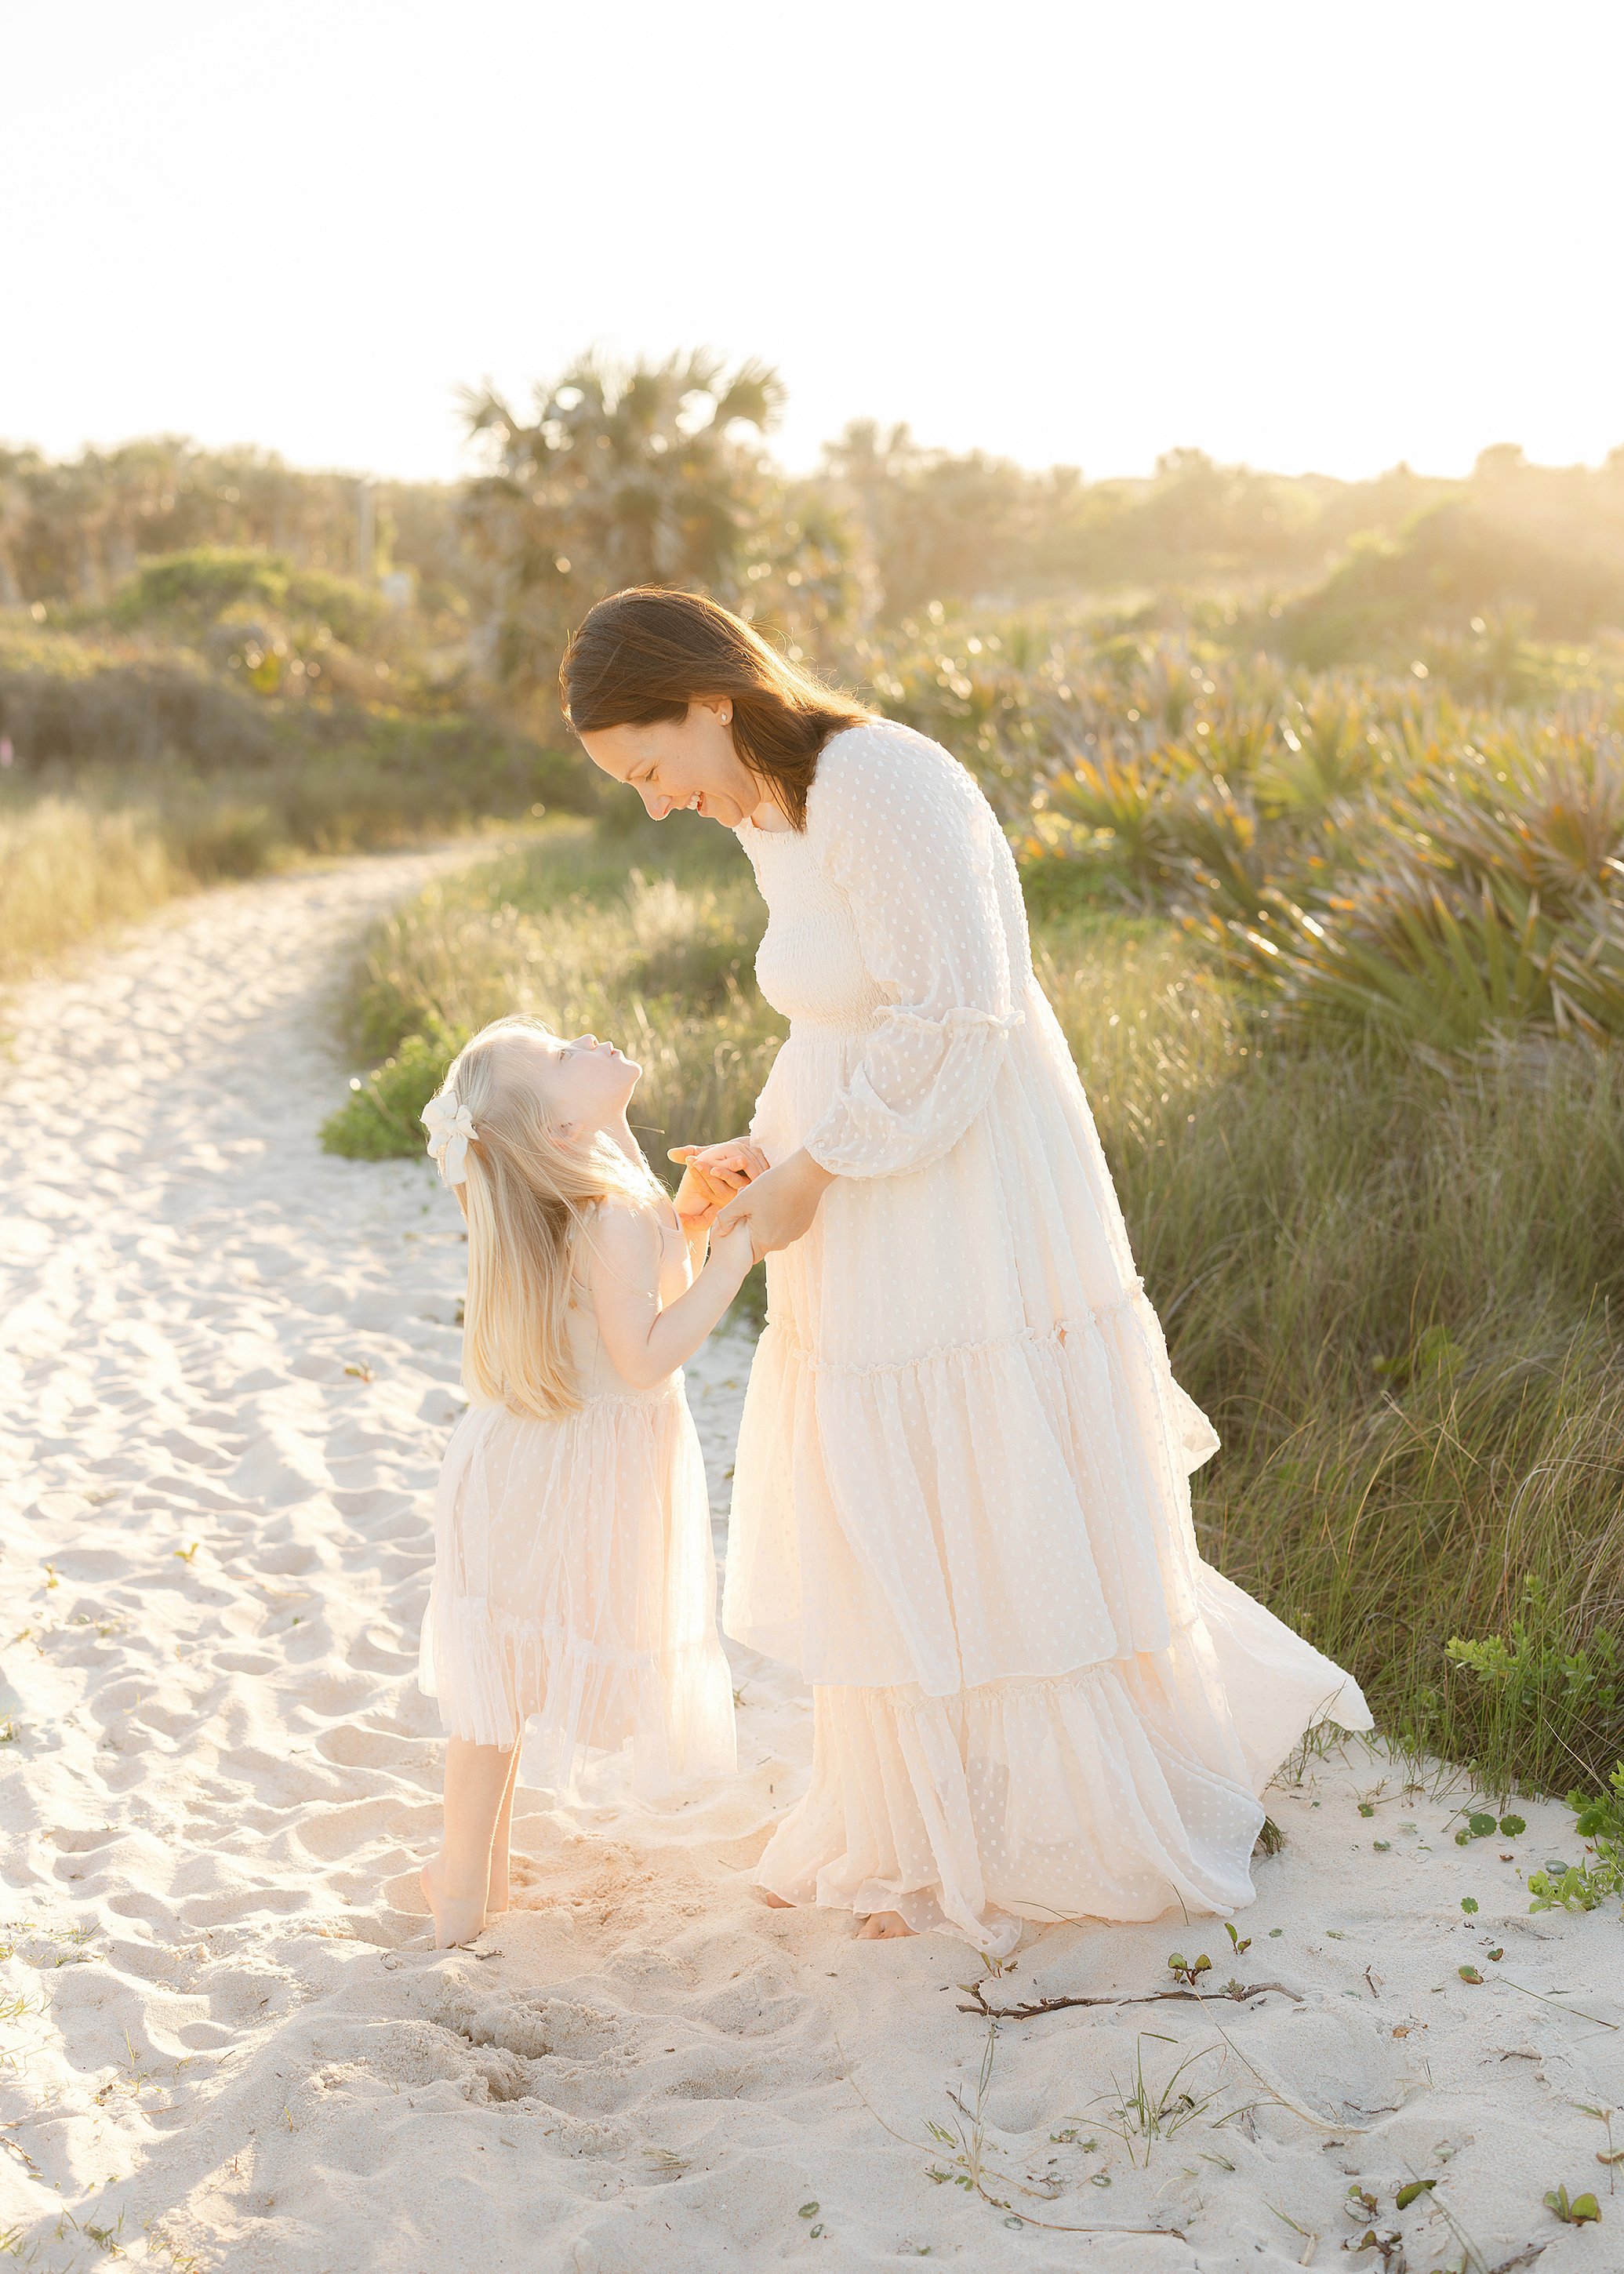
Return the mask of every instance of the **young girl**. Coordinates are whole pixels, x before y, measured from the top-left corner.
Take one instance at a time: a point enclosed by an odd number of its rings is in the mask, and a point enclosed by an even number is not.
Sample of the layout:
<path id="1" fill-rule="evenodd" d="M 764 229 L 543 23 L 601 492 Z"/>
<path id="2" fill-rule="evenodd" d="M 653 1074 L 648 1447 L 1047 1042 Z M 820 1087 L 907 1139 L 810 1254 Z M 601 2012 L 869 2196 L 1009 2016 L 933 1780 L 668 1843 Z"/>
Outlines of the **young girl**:
<path id="1" fill-rule="evenodd" d="M 422 1631 L 420 1683 L 440 1702 L 447 1738 L 444 1845 L 422 1874 L 439 1949 L 470 1939 L 508 1904 L 508 1823 L 523 1734 L 530 1781 L 568 1787 L 578 1747 L 614 1748 L 631 1740 L 635 1788 L 658 1796 L 678 1777 L 729 1774 L 736 1766 L 730 1677 L 715 1627 L 715 1573 L 703 1462 L 678 1371 L 726 1310 L 753 1259 L 747 1227 L 705 1252 L 716 1193 L 690 1171 L 679 1195 L 680 1222 L 633 1139 L 625 1113 L 642 1068 L 592 1034 L 566 1041 L 518 1015 L 489 1025 L 462 1050 L 424 1114 L 429 1148 L 468 1220 L 469 1268 L 462 1380 L 471 1401 L 446 1452 L 436 1502 L 434 1578 Z"/>

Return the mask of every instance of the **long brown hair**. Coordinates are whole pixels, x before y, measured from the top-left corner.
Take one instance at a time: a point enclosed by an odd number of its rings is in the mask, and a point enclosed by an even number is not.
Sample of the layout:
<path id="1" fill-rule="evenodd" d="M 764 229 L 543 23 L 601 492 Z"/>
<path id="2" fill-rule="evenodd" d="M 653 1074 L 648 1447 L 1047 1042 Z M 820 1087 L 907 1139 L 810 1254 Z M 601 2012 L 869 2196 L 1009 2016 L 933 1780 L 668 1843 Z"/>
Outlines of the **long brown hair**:
<path id="1" fill-rule="evenodd" d="M 868 722 L 872 715 L 798 670 L 737 616 L 702 595 L 677 590 L 645 587 L 628 589 L 596 603 L 568 642 L 559 675 L 564 715 L 577 734 L 682 719 L 692 699 L 724 695 L 733 698 L 733 742 L 743 765 L 763 783 L 797 831 L 805 830 L 808 795 L 823 744 L 837 732 Z"/>

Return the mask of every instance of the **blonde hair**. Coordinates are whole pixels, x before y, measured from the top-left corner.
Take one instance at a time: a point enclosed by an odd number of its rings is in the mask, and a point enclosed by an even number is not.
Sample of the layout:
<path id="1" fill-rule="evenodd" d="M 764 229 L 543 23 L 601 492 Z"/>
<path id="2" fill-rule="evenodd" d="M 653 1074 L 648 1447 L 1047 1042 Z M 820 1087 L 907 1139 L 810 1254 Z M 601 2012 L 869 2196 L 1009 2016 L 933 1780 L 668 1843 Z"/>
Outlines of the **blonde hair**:
<path id="1" fill-rule="evenodd" d="M 477 1134 L 467 1143 L 464 1182 L 454 1187 L 468 1224 L 469 1259 L 462 1380 L 472 1401 L 539 1419 L 554 1419 L 580 1408 L 581 1400 L 568 1327 L 573 1234 L 586 1230 L 591 1211 L 612 1199 L 648 1209 L 663 1191 L 647 1163 L 635 1164 L 605 1135 L 568 1145 L 554 1133 L 533 1082 L 514 1077 L 503 1043 L 522 1034 L 554 1039 L 540 1020 L 515 1014 L 489 1024 L 466 1044 L 447 1070 L 440 1095 L 467 1108 Z"/>

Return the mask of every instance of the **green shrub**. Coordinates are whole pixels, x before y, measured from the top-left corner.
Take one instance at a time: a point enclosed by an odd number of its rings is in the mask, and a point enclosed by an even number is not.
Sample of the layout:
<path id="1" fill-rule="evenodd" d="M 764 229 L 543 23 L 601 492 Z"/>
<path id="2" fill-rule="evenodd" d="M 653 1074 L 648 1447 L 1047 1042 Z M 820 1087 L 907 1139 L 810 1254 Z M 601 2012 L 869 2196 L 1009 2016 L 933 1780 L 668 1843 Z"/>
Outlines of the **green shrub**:
<path id="1" fill-rule="evenodd" d="M 1308 839 L 1254 827 L 1249 844 L 1250 875 L 1192 849 L 1188 864 L 1207 887 L 1207 905 L 1191 919 L 1233 962 L 1278 996 L 1281 1014 L 1303 1028 L 1362 1030 L 1401 1042 L 1470 1050 L 1491 1035 L 1619 1036 L 1624 1022 L 1624 748 L 1593 709 L 1589 718 L 1498 729 L 1410 752 L 1419 761 L 1402 780 L 1387 780 L 1350 821 Z"/>
<path id="2" fill-rule="evenodd" d="M 214 678 L 197 660 L 175 658 L 112 664 L 76 677 L 49 670 L 0 671 L 0 730 L 12 741 L 19 766 L 37 773 L 53 766 L 72 768 L 90 764 L 144 765 L 174 756 L 212 772 L 267 764 L 279 748 L 274 724 L 251 694 Z"/>
<path id="3" fill-rule="evenodd" d="M 1568 1646 L 1542 1577 L 1530 1576 L 1524 1582 L 1522 1605 L 1511 1623 L 1510 1639 L 1498 1634 L 1481 1640 L 1454 1638 L 1447 1644 L 1453 1751 L 1477 1764 L 1480 1781 L 1491 1790 L 1505 1790 L 1512 1766 L 1538 1786 L 1548 1788 L 1571 1773 L 1572 1762 L 1624 1742 L 1624 1698 L 1613 1636 L 1605 1626 L 1595 1627 L 1585 1647 Z"/>
<path id="4" fill-rule="evenodd" d="M 147 558 L 115 595 L 107 614 L 117 624 L 132 627 L 176 614 L 209 621 L 249 601 L 277 615 L 310 618 L 325 624 L 334 637 L 354 650 L 369 647 L 391 614 L 388 605 L 375 586 L 312 567 L 295 568 L 283 554 L 255 548 L 205 546 Z"/>
<path id="5" fill-rule="evenodd" d="M 335 638 L 354 650 L 370 649 L 390 614 L 387 603 L 376 587 L 312 568 L 293 569 L 288 578 L 285 605 L 289 614 L 315 619 L 327 625 Z"/>
<path id="6" fill-rule="evenodd" d="M 438 1034 L 432 1040 L 416 1034 L 403 1037 L 397 1050 L 364 1080 L 352 1079 L 350 1098 L 320 1126 L 322 1148 L 349 1158 L 372 1160 L 425 1154 L 426 1134 L 420 1118 L 424 1108 L 440 1088 L 447 1068 L 467 1035 Z"/>
<path id="7" fill-rule="evenodd" d="M 1530 1912 L 1560 1908 L 1575 1912 L 1591 1911 L 1610 1896 L 1624 1894 L 1624 1760 L 1615 1764 L 1607 1781 L 1607 1789 L 1599 1796 L 1575 1789 L 1567 1794 L 1568 1804 L 1575 1813 L 1575 1832 L 1590 1847 L 1591 1859 L 1571 1865 L 1553 1862 L 1530 1876 Z"/>
<path id="8" fill-rule="evenodd" d="M 1293 659 L 1315 670 L 1357 659 L 1408 661 L 1435 626 L 1464 633 L 1471 618 L 1505 620 L 1509 611 L 1546 638 L 1581 638 L 1601 624 L 1624 623 L 1624 566 L 1593 543 L 1553 548 L 1534 532 L 1464 497 L 1432 504 L 1410 518 L 1395 540 L 1370 533 L 1354 539 L 1346 556 L 1320 587 L 1290 605 L 1281 621 L 1282 641 Z"/>
<path id="9" fill-rule="evenodd" d="M 255 548 L 206 546 L 147 558 L 118 592 L 109 611 L 116 621 L 132 624 L 156 614 L 188 607 L 213 615 L 237 600 L 255 598 L 279 610 L 287 601 L 289 564 L 283 556 Z"/>

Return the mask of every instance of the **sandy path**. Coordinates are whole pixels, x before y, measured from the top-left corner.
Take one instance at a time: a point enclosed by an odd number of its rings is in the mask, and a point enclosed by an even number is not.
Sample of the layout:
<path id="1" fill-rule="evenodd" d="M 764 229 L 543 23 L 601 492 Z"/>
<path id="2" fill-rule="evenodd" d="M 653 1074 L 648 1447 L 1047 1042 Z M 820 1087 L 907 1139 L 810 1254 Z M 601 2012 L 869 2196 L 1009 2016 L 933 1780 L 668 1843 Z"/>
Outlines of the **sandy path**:
<path id="1" fill-rule="evenodd" d="M 983 1970 L 957 1941 L 858 1946 L 839 1916 L 767 1913 L 748 1895 L 748 1866 L 808 1772 L 810 1713 L 793 1677 L 739 1654 L 741 1778 L 669 1812 L 636 1809 L 612 1770 L 572 1811 L 521 1794 L 519 1907 L 472 1953 L 425 1954 L 412 1878 L 437 1829 L 438 1721 L 414 1684 L 433 1476 L 455 1404 L 461 1220 L 423 1165 L 327 1160 L 314 1136 L 343 1079 L 327 1043 L 326 995 L 358 927 L 436 865 L 420 855 L 212 894 L 7 1007 L 0 1495 L 4 1635 L 0 1933 L 0 2246 L 48 2270 L 101 2263 L 94 2229 L 136 2261 L 291 2274 L 365 2270 L 861 2267 L 925 2254 L 973 2268 L 1222 2268 L 1341 2263 L 1350 2181 L 1368 2185 L 1417 2270 L 1447 2263 L 1459 2219 L 1492 2268 L 1538 2240 L 1545 2268 L 1620 2263 L 1601 2123 L 1572 2105 L 1624 2104 L 1624 1934 L 1612 1915 L 1528 1918 L 1522 1874 L 1575 1846 L 1565 1811 L 1526 1806 L 1528 1836 L 1453 1846 L 1450 1798 L 1402 1794 L 1365 1755 L 1317 1763 L 1272 1803 L 1289 1844 L 1259 1870 L 1250 1952 L 1232 1962 L 1219 1924 L 1056 1927 L 1033 1939 L 991 1999 L 1158 1989 L 1172 1947 L 1280 1989 L 1244 2005 L 1103 2007 L 1004 2025 L 983 2113 L 988 2202 L 929 2122 L 970 2131 L 987 2028 L 952 1986 Z M 689 1372 L 719 1510 L 748 1345 L 718 1338 Z M 1153 2142 L 1112 2132 L 1139 2053 L 1154 2091 L 1191 2052 L 1180 2090 L 1216 2097 Z M 1602 2232 L 1560 2228 L 1540 2200 L 1555 2183 L 1602 2190 Z M 1058 2234 L 1017 2218 L 1162 2228 L 1177 2234 Z M 1412 2173 L 1441 2182 L 1400 2216 L 1393 2191 Z"/>

